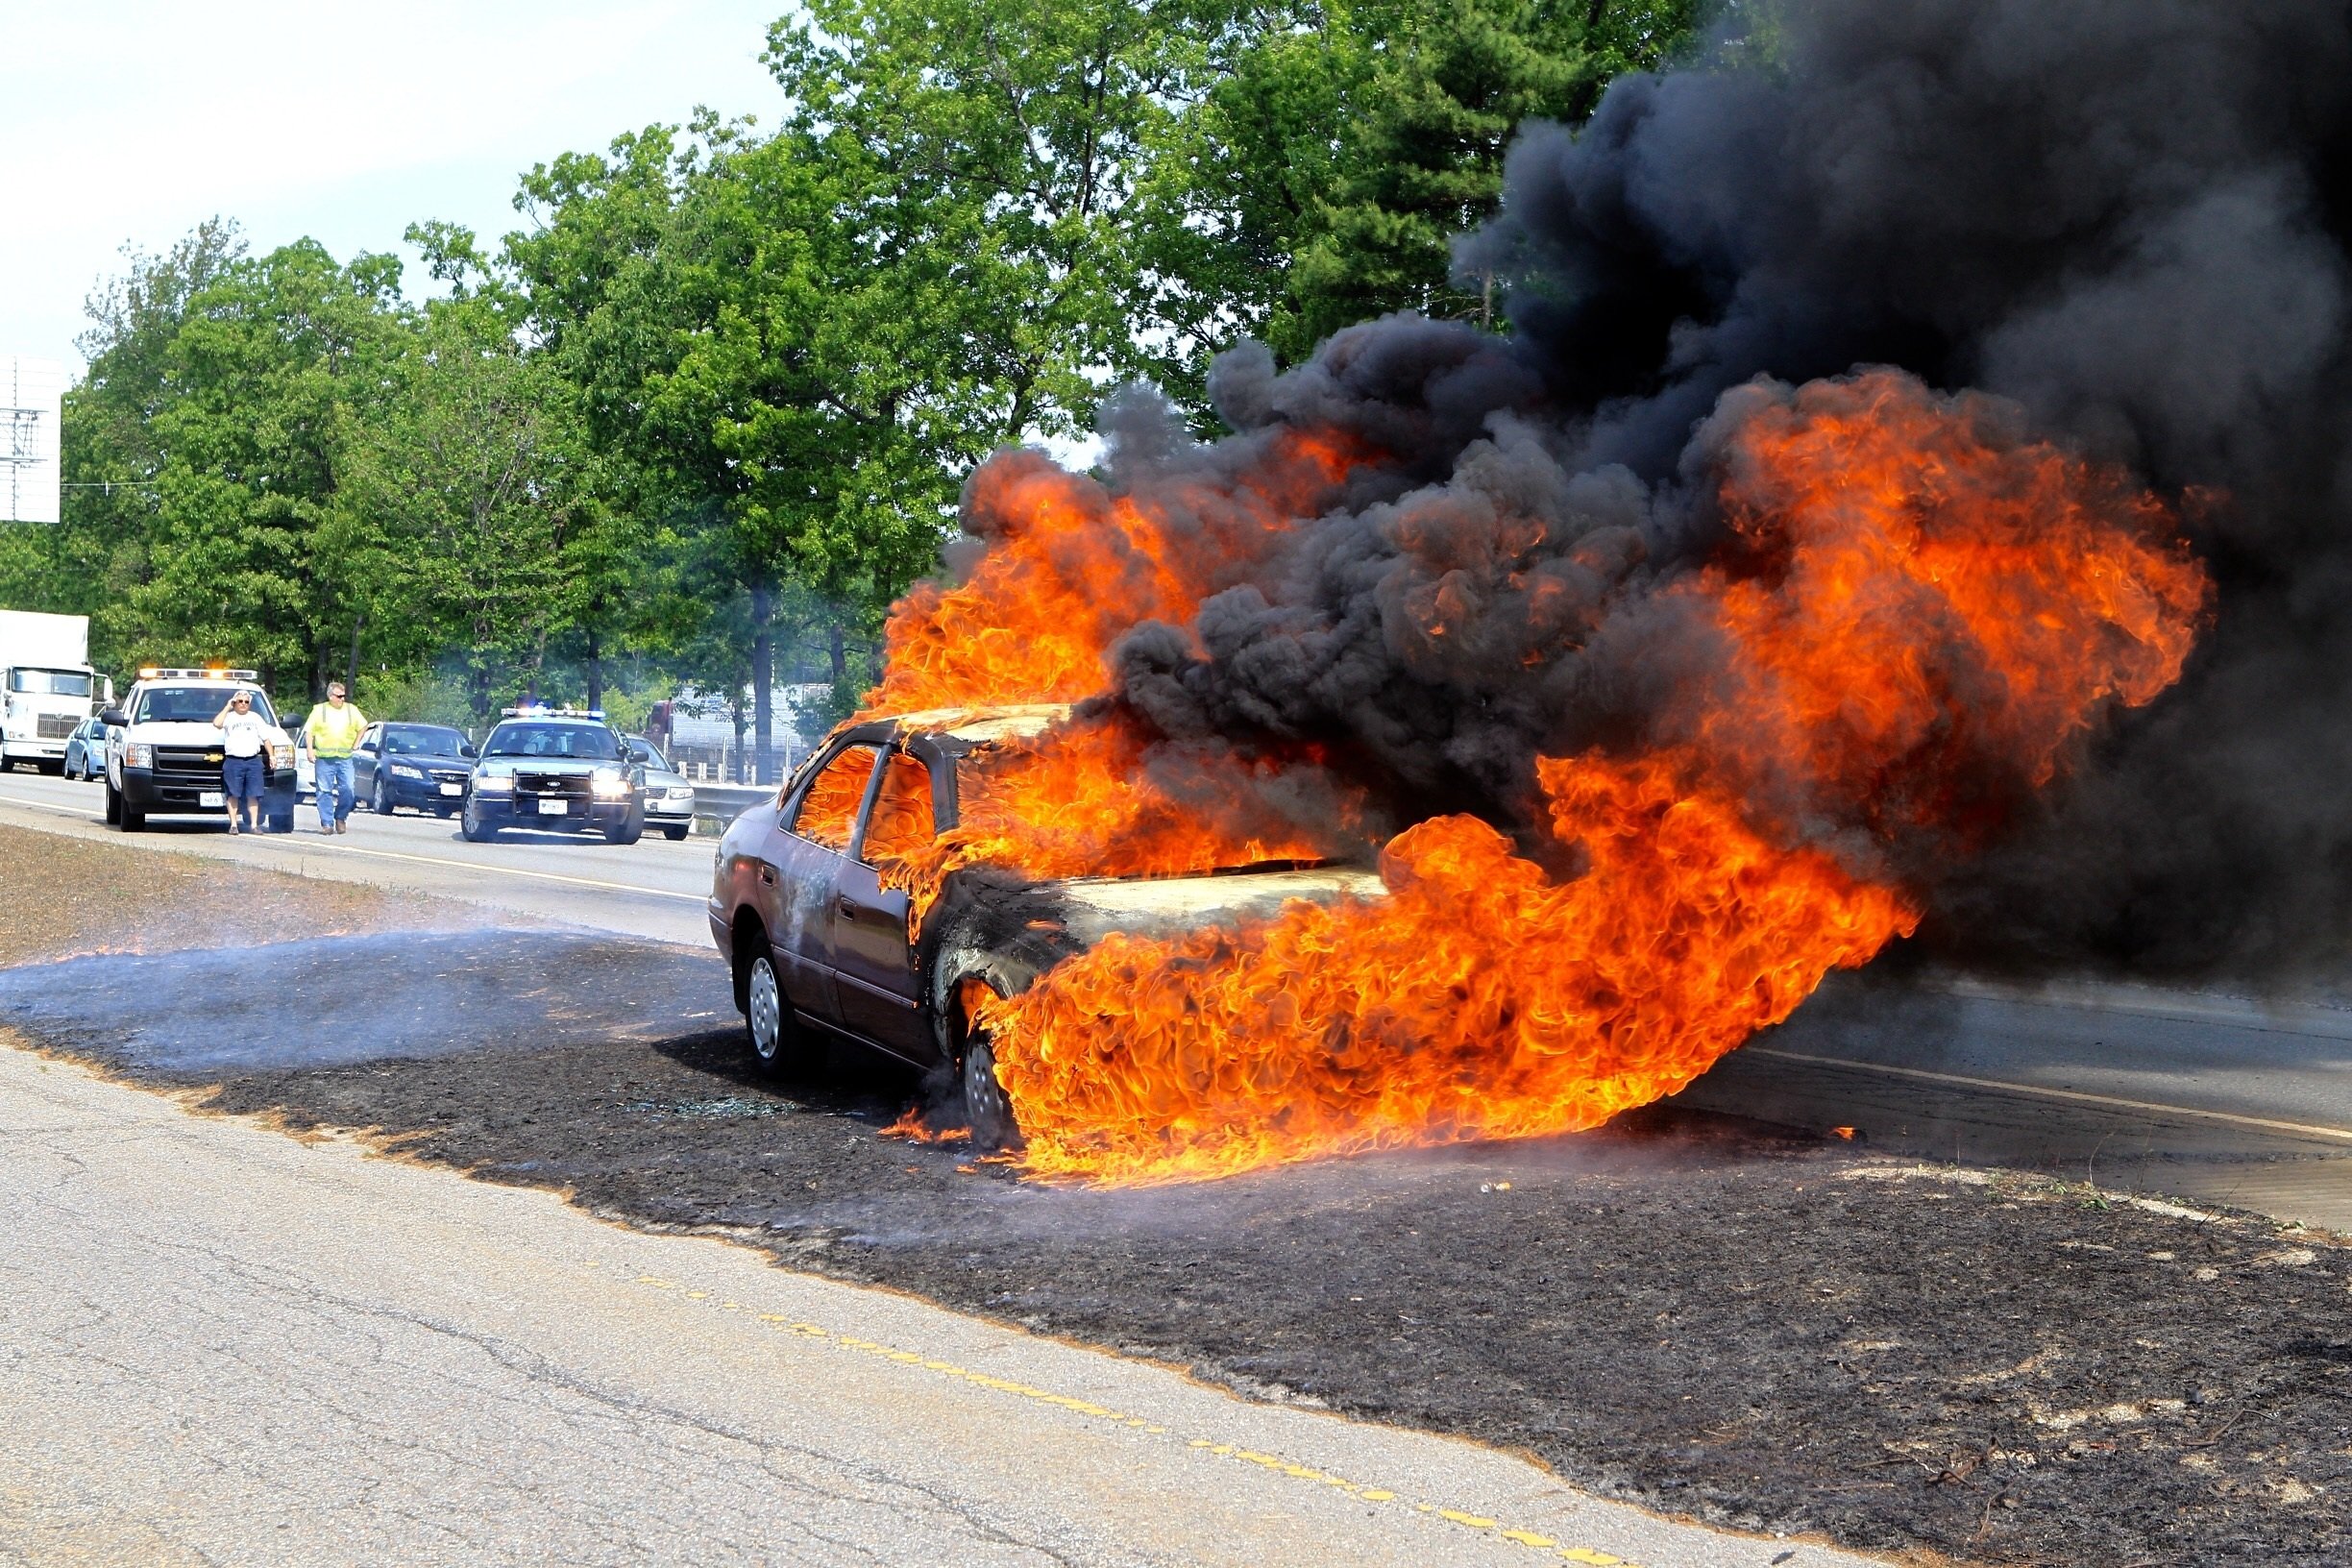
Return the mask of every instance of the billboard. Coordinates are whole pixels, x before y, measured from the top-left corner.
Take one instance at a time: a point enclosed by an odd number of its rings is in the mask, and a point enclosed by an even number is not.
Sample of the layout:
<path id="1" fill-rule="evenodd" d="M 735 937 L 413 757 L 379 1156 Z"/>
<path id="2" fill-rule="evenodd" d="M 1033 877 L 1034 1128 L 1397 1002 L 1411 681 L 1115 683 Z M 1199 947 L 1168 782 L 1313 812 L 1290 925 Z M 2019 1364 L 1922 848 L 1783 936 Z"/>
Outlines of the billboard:
<path id="1" fill-rule="evenodd" d="M 61 402 L 65 380 L 63 366 L 52 361 L 0 355 L 0 522 L 57 523 L 60 519 L 61 446 Z"/>

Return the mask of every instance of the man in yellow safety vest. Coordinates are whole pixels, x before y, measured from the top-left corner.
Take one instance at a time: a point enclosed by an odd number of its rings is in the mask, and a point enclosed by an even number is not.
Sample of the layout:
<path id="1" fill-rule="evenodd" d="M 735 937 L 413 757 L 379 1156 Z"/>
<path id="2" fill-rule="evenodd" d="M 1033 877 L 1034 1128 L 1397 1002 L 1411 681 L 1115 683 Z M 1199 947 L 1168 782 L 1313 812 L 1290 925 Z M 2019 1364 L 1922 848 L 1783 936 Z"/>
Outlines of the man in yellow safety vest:
<path id="1" fill-rule="evenodd" d="M 330 682 L 327 702 L 314 705 L 302 726 L 312 749 L 315 766 L 317 804 L 321 833 L 347 833 L 348 818 L 355 801 L 355 784 L 352 757 L 367 723 L 358 709 L 346 701 L 346 689 L 341 682 Z"/>

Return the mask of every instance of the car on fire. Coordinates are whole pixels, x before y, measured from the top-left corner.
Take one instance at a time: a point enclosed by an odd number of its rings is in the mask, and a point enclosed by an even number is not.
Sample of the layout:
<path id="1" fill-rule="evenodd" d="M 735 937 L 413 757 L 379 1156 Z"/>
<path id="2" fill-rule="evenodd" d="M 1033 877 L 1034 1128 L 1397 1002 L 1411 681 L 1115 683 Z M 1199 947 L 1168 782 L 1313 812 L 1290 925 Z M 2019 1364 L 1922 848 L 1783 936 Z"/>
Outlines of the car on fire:
<path id="1" fill-rule="evenodd" d="M 482 744 L 464 795 L 461 821 L 462 836 L 473 843 L 494 840 L 502 828 L 527 828 L 545 831 L 599 831 L 613 844 L 635 844 L 646 826 L 644 766 L 632 762 L 622 735 L 606 723 L 600 710 L 529 706 L 507 709 Z"/>
<path id="2" fill-rule="evenodd" d="M 1237 863 L 1198 874 L 1022 882 L 983 865 L 952 872 L 925 914 L 910 921 L 910 893 L 889 885 L 884 869 L 958 822 L 961 798 L 993 749 L 1041 734 L 1070 710 L 1061 705 L 963 709 L 852 722 L 831 734 L 773 797 L 741 814 L 720 840 L 707 915 L 715 943 L 730 964 L 735 999 L 756 1065 L 771 1070 L 799 1055 L 820 1030 L 883 1052 L 925 1072 L 942 1089 L 960 1090 L 975 1143 L 1003 1144 L 1018 1139 L 1017 1113 L 998 1084 L 991 1040 L 968 1014 L 980 992 L 1012 997 L 1059 962 L 1117 931 L 1157 937 L 1276 911 L 1288 900 L 1382 895 L 1381 877 L 1367 868 L 1292 861 Z"/>

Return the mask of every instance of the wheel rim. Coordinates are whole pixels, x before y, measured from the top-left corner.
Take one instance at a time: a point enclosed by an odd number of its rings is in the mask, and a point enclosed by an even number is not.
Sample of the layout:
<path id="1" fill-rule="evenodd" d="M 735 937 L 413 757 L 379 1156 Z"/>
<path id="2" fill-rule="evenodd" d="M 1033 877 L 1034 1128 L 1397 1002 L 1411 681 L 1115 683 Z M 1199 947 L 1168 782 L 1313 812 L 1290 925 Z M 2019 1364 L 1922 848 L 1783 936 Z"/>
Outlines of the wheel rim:
<path id="1" fill-rule="evenodd" d="M 1012 1130 L 1013 1120 L 1009 1100 L 996 1077 L 992 1044 L 985 1035 L 975 1035 L 968 1043 L 964 1054 L 963 1084 L 967 1110 L 974 1134 L 1005 1136 Z"/>
<path id="2" fill-rule="evenodd" d="M 771 962 L 764 957 L 754 960 L 748 980 L 747 1015 L 753 1050 L 763 1062 L 772 1062 L 777 1054 L 781 1034 L 781 997 Z"/>

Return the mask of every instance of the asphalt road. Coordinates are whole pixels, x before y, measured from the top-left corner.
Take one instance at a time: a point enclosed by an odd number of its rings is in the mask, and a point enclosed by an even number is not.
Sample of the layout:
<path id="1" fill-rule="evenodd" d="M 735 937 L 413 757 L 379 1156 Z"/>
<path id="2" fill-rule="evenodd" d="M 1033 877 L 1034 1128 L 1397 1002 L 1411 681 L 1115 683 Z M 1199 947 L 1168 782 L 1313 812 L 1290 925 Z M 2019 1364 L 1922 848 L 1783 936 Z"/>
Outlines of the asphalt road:
<path id="1" fill-rule="evenodd" d="M 796 1565 L 1389 1564 L 1399 1568 L 1638 1563 L 1653 1568 L 1841 1568 L 1866 1559 L 1796 1543 L 1710 1532 L 1580 1495 L 1521 1459 L 1470 1444 L 1232 1398 L 1166 1370 L 962 1316 L 910 1298 L 775 1269 L 751 1249 L 609 1226 L 548 1193 L 464 1180 L 326 1140 L 301 1142 L 243 1118 L 189 1116 L 177 1103 L 20 1050 L 0 1050 L 0 1428 L 11 1433 L 0 1497 L 0 1563 L 769 1563 Z"/>
<path id="2" fill-rule="evenodd" d="M 1944 1159 L 2038 1167 L 2106 1185 L 2236 1205 L 2352 1231 L 2352 1010 L 2328 1004 L 2119 985 L 2008 986 L 1966 977 L 1890 982 L 1866 975 L 1837 975 L 1793 1019 L 1736 1052 L 1679 1097 L 1680 1104 L 1775 1119 L 1813 1131 L 1848 1126 L 1874 1147 Z M 404 815 L 381 820 L 357 812 L 346 836 L 232 837 L 211 821 L 159 819 L 147 835 L 122 836 L 101 825 L 102 787 L 15 772 L 0 775 L 0 821 L 229 857 L 250 864 L 422 892 L 533 918 L 709 949 L 702 904 L 709 882 L 711 841 L 649 838 L 630 847 L 562 834 L 508 834 L 493 845 L 467 845 L 449 821 Z"/>
<path id="3" fill-rule="evenodd" d="M 0 821 L 157 847 L 209 854 L 314 876 L 381 885 L 470 902 L 540 919 L 708 948 L 709 937 L 703 906 L 711 886 L 714 841 L 694 836 L 676 844 L 653 832 L 632 845 L 616 845 L 590 835 L 507 831 L 490 844 L 468 844 L 453 821 L 404 813 L 385 818 L 355 810 L 345 835 L 323 836 L 308 803 L 299 807 L 292 835 L 231 836 L 223 819 L 152 817 L 144 834 L 123 834 L 103 824 L 104 786 L 34 773 L 0 772 Z"/>

